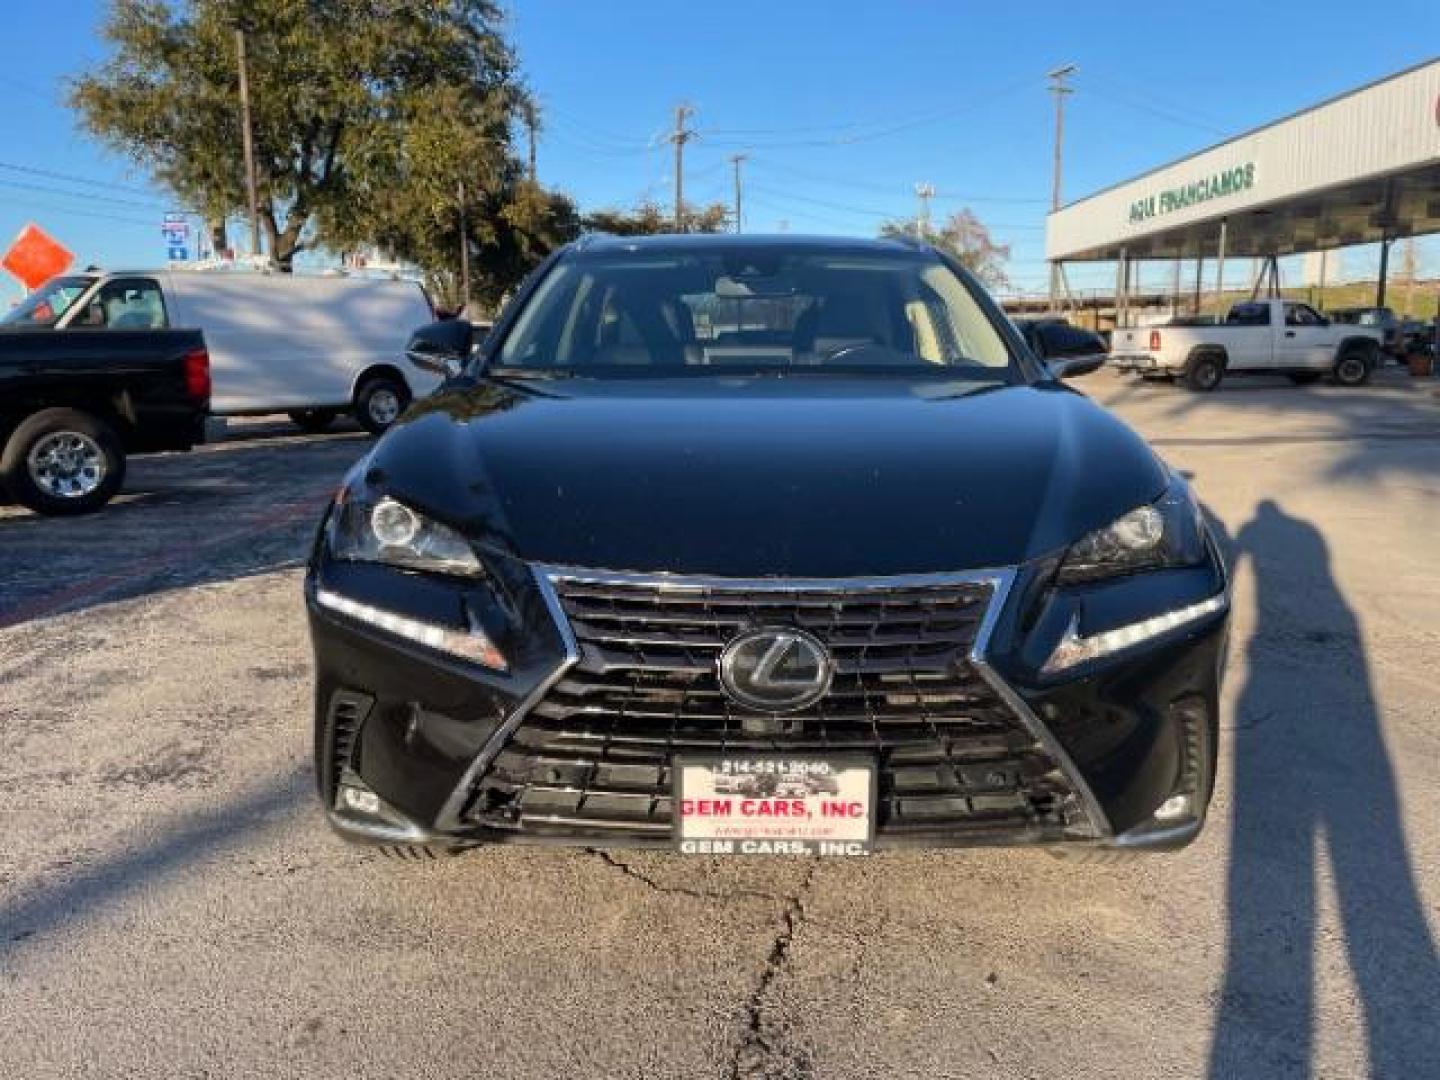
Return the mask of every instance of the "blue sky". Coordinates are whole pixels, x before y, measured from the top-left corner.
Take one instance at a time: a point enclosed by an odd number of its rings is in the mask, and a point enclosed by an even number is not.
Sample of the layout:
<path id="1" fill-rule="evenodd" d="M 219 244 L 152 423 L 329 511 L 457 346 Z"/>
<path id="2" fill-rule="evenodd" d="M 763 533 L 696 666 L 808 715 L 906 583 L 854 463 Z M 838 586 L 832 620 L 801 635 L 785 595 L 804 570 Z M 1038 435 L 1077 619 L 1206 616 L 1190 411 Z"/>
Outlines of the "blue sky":
<path id="1" fill-rule="evenodd" d="M 687 147 L 686 195 L 700 201 L 731 199 L 730 153 L 748 152 L 746 229 L 870 233 L 886 218 L 913 215 L 917 181 L 934 184 L 936 216 L 969 205 L 1013 251 L 1010 275 L 1021 288 L 1041 287 L 1043 223 L 1050 190 L 1052 109 L 1044 72 L 1064 62 L 1079 64 L 1067 110 L 1065 197 L 1073 198 L 1434 55 L 1440 36 L 1440 5 L 1433 0 L 1389 0 L 1358 19 L 1354 3 L 1227 3 L 1193 5 L 968 3 L 912 0 L 734 0 L 722 5 L 632 0 L 524 0 L 510 5 L 512 31 L 528 78 L 546 109 L 539 159 L 542 180 L 568 191 L 587 207 L 671 198 L 671 149 L 660 142 L 678 102 L 694 105 L 697 139 Z M 61 80 L 100 60 L 102 0 L 22 0 L 7 5 L 0 69 L 0 243 L 33 219 L 62 239 L 86 263 L 149 265 L 164 260 L 159 220 L 169 203 L 137 170 L 88 141 L 61 102 Z M 1421 252 L 1427 272 L 1440 273 L 1440 247 L 1432 238 Z M 1374 261 L 1363 252 L 1346 260 L 1346 275 L 1362 274 Z M 1096 285 L 1112 280 L 1108 267 L 1091 274 Z M 7 278 L 0 297 L 15 295 Z"/>

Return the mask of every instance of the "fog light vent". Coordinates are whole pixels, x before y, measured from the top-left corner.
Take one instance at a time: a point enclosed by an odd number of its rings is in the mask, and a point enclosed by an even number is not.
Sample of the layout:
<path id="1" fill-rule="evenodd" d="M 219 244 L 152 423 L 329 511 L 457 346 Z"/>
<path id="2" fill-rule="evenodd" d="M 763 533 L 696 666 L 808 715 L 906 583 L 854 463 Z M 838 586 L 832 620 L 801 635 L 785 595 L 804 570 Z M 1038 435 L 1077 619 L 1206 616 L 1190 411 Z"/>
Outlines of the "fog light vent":
<path id="1" fill-rule="evenodd" d="M 373 792 L 345 784 L 340 787 L 337 801 L 340 807 L 354 811 L 364 815 L 375 816 L 379 814 L 381 806 L 380 800 Z"/>
<path id="2" fill-rule="evenodd" d="M 1192 813 L 1192 797 L 1188 794 L 1178 794 L 1170 797 L 1155 810 L 1153 815 L 1156 820 L 1163 821 L 1174 821 L 1190 817 Z"/>

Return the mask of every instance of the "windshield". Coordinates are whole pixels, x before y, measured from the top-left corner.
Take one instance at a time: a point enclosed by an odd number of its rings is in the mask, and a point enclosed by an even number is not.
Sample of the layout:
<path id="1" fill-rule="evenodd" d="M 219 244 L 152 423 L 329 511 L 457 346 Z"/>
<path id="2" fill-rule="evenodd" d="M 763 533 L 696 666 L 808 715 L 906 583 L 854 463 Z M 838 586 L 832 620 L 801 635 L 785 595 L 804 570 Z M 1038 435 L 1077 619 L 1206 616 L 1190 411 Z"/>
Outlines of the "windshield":
<path id="1" fill-rule="evenodd" d="M 0 325 L 42 327 L 52 327 L 78 298 L 92 285 L 95 279 L 88 277 L 60 277 L 51 279 L 0 318 Z"/>
<path id="2" fill-rule="evenodd" d="M 563 260 L 546 276 L 502 344 L 493 370 L 521 369 L 583 374 L 675 375 L 783 371 L 947 375 L 1001 382 L 1018 379 L 1008 347 L 962 280 L 930 252 L 843 254 L 758 247 L 678 254 L 586 253 Z"/>

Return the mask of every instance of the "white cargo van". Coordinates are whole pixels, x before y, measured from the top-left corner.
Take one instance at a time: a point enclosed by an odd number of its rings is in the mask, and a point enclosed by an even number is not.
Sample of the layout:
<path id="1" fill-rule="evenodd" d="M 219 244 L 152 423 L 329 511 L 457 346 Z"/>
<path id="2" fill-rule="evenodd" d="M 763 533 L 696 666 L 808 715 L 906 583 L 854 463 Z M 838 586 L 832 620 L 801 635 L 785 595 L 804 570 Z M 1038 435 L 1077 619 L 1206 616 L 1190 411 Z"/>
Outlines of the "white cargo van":
<path id="1" fill-rule="evenodd" d="M 365 428 L 378 434 L 394 422 L 412 398 L 431 392 L 441 380 L 405 361 L 404 350 L 411 331 L 435 318 L 423 290 L 414 282 L 346 277 L 164 269 L 157 271 L 79 275 L 90 283 L 55 325 L 55 329 L 196 327 L 203 332 L 212 376 L 211 412 L 221 416 L 284 412 L 308 430 L 323 430 L 340 412 L 352 412 Z"/>

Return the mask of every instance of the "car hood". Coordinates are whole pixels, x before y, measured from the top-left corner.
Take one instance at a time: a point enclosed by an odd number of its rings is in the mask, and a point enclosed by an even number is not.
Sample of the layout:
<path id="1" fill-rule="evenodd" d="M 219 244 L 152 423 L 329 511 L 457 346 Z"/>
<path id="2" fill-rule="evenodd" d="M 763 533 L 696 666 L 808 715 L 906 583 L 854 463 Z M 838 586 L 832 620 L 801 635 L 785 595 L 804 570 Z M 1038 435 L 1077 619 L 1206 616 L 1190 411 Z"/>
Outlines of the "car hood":
<path id="1" fill-rule="evenodd" d="M 366 466 L 369 482 L 462 531 L 482 546 L 535 562 L 598 569 L 737 576 L 852 577 L 1011 566 L 1055 551 L 1162 493 L 1166 470 L 1136 434 L 1086 398 L 1058 385 L 986 387 L 946 380 L 795 376 L 488 382 L 421 400 L 375 448 Z"/>

